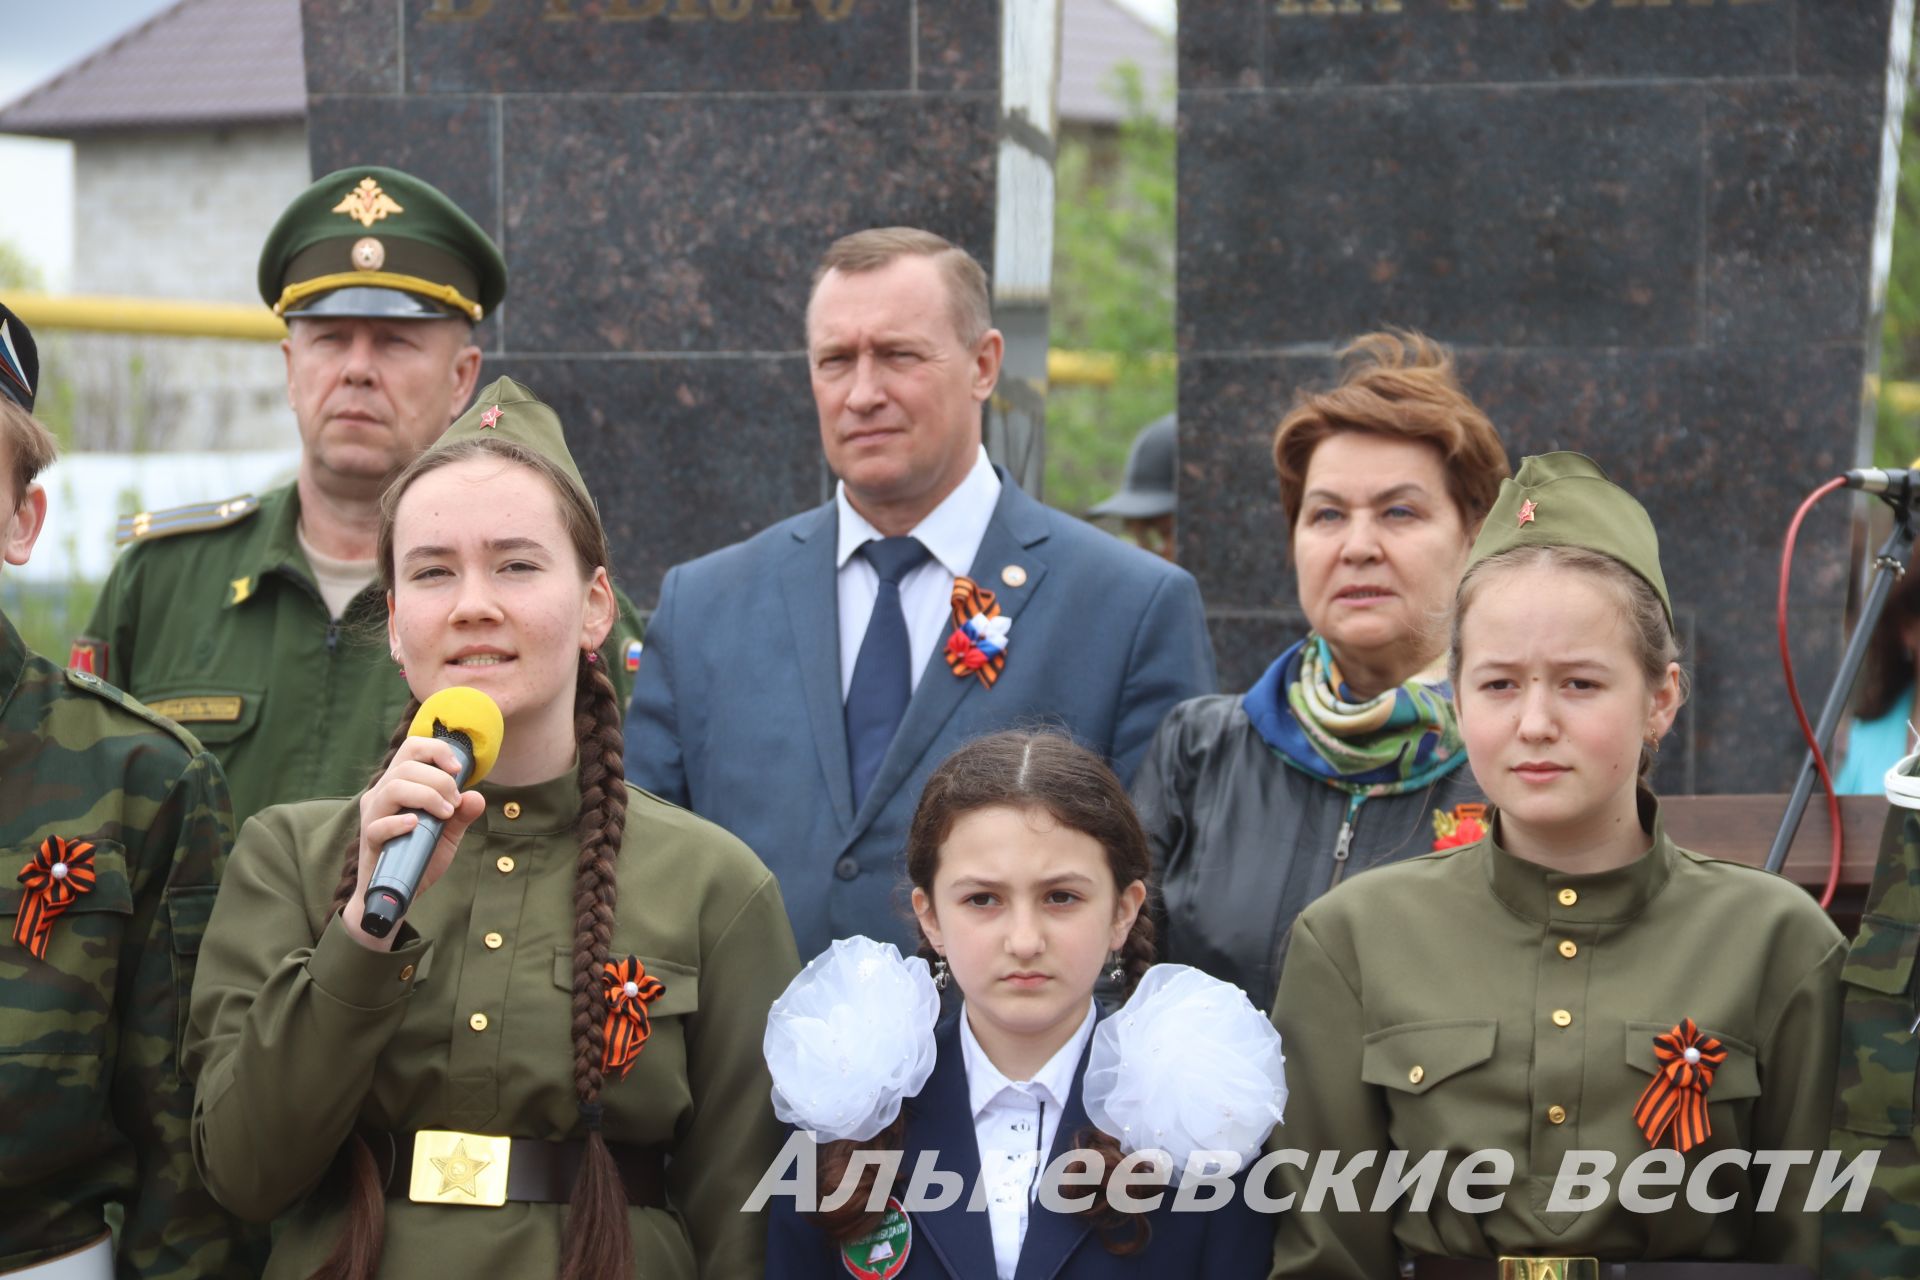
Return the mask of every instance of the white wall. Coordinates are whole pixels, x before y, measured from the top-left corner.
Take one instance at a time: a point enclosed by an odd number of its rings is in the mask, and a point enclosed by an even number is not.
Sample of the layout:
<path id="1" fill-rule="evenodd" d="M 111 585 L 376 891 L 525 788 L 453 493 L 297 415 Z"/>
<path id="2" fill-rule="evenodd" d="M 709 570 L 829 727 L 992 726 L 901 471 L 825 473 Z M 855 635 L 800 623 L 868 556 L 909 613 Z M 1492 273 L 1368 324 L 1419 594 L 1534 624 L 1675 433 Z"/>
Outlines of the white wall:
<path id="1" fill-rule="evenodd" d="M 310 182 L 304 123 L 211 130 L 130 133 L 78 139 L 74 149 L 74 224 L 73 293 L 260 304 L 254 281 L 259 250 L 278 214 Z M 155 428 L 141 443 L 169 449 L 268 449 L 285 447 L 293 441 L 293 423 L 284 401 L 284 364 L 277 346 L 267 343 L 82 334 L 66 342 L 66 366 L 47 373 L 70 378 L 76 392 L 77 440 L 130 448 L 125 417 L 143 417 Z"/>

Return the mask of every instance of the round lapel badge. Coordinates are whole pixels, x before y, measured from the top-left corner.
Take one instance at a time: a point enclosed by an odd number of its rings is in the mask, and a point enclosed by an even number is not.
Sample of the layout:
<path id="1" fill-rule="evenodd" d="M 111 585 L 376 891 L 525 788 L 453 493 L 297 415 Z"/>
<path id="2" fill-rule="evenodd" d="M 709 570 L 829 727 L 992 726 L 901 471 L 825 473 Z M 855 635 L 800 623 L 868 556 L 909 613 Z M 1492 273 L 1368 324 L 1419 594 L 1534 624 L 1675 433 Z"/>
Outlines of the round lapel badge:
<path id="1" fill-rule="evenodd" d="M 889 1197 L 885 1214 L 874 1230 L 842 1246 L 842 1259 L 847 1272 L 858 1280 L 892 1280 L 904 1269 L 910 1252 L 912 1237 L 911 1221 L 897 1198 Z"/>
<path id="2" fill-rule="evenodd" d="M 356 241 L 351 250 L 351 259 L 355 267 L 364 271 L 379 271 L 384 265 L 386 256 L 383 244 L 375 237 L 367 236 Z"/>
<path id="3" fill-rule="evenodd" d="M 1023 586 L 1028 580 L 1027 571 L 1021 566 L 1017 564 L 1011 564 L 1004 567 L 1001 572 L 1001 578 L 1004 584 L 1011 588 L 1017 588 Z"/>

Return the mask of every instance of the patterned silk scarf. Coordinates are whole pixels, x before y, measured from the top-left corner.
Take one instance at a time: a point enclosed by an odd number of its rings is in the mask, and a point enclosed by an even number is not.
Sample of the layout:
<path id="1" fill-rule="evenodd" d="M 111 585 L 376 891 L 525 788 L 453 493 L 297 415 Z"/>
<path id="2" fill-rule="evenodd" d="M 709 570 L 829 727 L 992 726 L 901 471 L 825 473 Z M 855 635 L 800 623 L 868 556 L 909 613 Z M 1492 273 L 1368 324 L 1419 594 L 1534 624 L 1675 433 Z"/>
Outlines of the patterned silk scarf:
<path id="1" fill-rule="evenodd" d="M 1312 633 L 1280 656 L 1243 698 L 1243 704 L 1260 736 L 1287 764 L 1352 794 L 1370 796 L 1395 794 L 1421 789 L 1466 761 L 1452 706 L 1450 687 L 1444 680 L 1429 683 L 1417 677 L 1368 701 L 1357 701 L 1343 682 L 1324 640 Z"/>

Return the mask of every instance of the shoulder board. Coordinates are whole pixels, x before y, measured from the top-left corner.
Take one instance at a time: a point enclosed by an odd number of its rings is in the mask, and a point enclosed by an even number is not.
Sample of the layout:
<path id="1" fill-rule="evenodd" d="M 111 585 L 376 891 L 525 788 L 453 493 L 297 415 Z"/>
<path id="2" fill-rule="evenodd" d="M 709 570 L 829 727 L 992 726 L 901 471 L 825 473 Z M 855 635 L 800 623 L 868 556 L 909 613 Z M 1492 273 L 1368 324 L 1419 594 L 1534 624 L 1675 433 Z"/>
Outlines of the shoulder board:
<path id="1" fill-rule="evenodd" d="M 110 703 L 179 741 L 191 754 L 196 755 L 205 749 L 190 732 L 92 673 L 69 668 L 65 670 L 66 681 L 72 686 Z"/>
<path id="2" fill-rule="evenodd" d="M 253 516 L 259 510 L 259 503 L 252 494 L 244 494 L 230 499 L 192 504 L 155 511 L 142 511 L 119 519 L 116 529 L 116 545 L 152 540 L 176 534 L 210 530 L 227 526 Z"/>

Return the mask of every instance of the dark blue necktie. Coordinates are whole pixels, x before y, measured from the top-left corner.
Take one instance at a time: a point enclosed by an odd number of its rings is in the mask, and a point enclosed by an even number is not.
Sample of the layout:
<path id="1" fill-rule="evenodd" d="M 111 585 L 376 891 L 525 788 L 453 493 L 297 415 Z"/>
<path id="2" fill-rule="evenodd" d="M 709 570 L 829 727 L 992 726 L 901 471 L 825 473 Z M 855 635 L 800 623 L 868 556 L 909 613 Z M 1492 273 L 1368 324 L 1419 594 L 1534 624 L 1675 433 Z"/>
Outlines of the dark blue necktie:
<path id="1" fill-rule="evenodd" d="M 879 588 L 851 678 L 845 705 L 845 712 L 853 806 L 858 812 L 909 703 L 911 692 L 911 662 L 909 636 L 899 593 L 900 581 L 931 555 L 916 538 L 901 536 L 866 542 L 858 550 L 879 574 Z"/>

